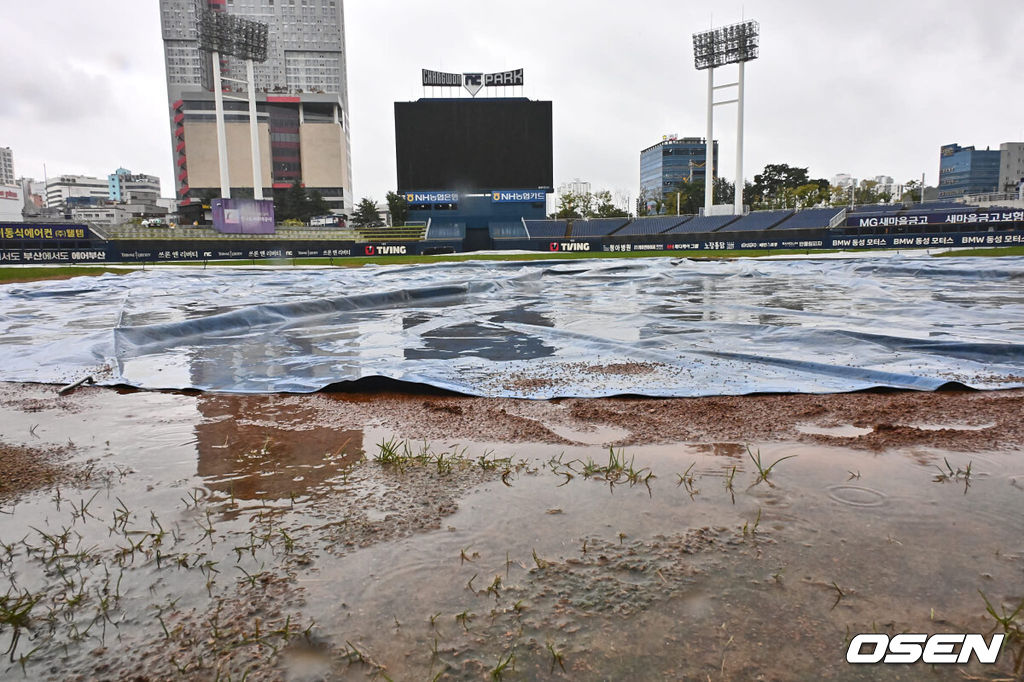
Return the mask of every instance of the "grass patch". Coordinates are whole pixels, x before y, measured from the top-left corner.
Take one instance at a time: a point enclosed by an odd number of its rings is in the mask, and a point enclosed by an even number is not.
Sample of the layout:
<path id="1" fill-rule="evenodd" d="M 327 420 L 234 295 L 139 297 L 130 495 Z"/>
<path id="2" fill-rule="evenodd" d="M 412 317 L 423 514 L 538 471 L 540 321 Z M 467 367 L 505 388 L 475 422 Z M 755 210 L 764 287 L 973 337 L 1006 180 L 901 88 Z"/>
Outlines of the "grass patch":
<path id="1" fill-rule="evenodd" d="M 55 279 L 66 279 L 78 276 L 97 276 L 105 274 L 124 274 L 131 271 L 131 269 L 121 268 L 116 269 L 103 267 L 84 266 L 59 266 L 57 267 L 14 267 L 0 268 L 0 284 L 25 282 Z"/>
<path id="2" fill-rule="evenodd" d="M 985 248 L 952 251 L 933 254 L 934 257 L 960 257 L 964 256 L 981 257 L 990 257 L 1015 256 L 1024 255 L 1024 246 L 1005 246 L 1001 247 Z"/>
<path id="3" fill-rule="evenodd" d="M 593 251 L 589 252 L 548 252 L 497 254 L 459 253 L 435 255 L 419 255 L 319 258 L 288 258 L 208 261 L 207 266 L 254 265 L 278 266 L 283 265 L 358 267 L 370 265 L 417 264 L 474 261 L 511 261 L 570 260 L 596 258 L 635 258 L 658 257 L 711 259 L 766 256 L 771 255 L 808 255 L 814 253 L 835 253 L 835 250 L 812 251 L 804 249 L 791 250 L 729 250 L 713 251 L 707 250 L 677 251 L 655 250 L 650 251 L 616 252 Z M 195 262 L 173 262 L 160 264 L 191 266 L 202 264 Z"/>

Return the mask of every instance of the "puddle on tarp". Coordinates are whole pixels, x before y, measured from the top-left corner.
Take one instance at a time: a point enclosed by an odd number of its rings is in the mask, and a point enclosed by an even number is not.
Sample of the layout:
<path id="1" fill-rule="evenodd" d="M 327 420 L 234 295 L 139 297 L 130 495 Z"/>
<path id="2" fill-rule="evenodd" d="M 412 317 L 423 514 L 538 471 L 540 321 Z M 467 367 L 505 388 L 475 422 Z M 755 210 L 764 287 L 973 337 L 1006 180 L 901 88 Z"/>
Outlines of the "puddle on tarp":
<path id="1" fill-rule="evenodd" d="M 608 447 L 436 439 L 426 444 L 374 422 L 328 425 L 301 404 L 238 397 L 93 391 L 63 399 L 61 409 L 0 401 L 3 442 L 42 445 L 75 442 L 77 459 L 99 458 L 92 487 L 40 492 L 2 509 L 0 568 L 15 594 L 41 595 L 3 674 L 30 679 L 147 675 L 153 678 L 214 679 L 217 674 L 254 679 L 360 679 L 379 671 L 394 679 L 487 679 L 506 662 L 504 679 L 791 679 L 795 678 L 902 679 L 907 668 L 852 667 L 844 662 L 848 637 L 859 632 L 989 632 L 992 626 L 979 590 L 996 604 L 1017 605 L 1024 596 L 1024 463 L 1021 450 L 964 453 L 914 447 L 877 453 L 791 442 L 752 443 L 765 465 L 785 457 L 760 484 L 743 440 L 633 446 L 613 451 L 635 470 L 633 485 L 583 473 L 609 462 Z M 941 680 L 996 673 L 976 665 L 927 670 Z M 385 466 L 358 456 L 378 453 L 380 443 L 404 456 L 404 463 Z M 994 671 L 1004 676 L 1013 664 L 1006 652 Z M 3 628 L 0 644 L 10 644 L 11 629 Z"/>
<path id="2" fill-rule="evenodd" d="M 982 390 L 1024 386 L 1024 287 L 1024 258 L 977 259 L 912 257 L 872 261 L 695 261 L 661 258 L 553 262 L 471 262 L 389 267 L 258 270 L 176 268 L 0 287 L 0 380 L 67 384 L 89 375 L 102 385 L 126 385 L 150 389 L 194 389 L 240 393 L 310 392 L 367 378 L 384 378 L 485 397 L 598 397 L 627 394 L 666 397 L 796 392 L 833 393 L 884 387 L 932 391 L 957 382 Z"/>

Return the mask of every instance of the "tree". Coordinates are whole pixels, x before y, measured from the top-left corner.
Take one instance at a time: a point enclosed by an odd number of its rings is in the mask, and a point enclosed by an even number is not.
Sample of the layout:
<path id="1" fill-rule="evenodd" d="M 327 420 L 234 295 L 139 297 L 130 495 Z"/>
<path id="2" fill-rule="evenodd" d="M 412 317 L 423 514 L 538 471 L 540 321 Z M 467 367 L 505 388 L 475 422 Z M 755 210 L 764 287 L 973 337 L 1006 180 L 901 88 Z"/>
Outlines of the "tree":
<path id="1" fill-rule="evenodd" d="M 921 182 L 918 180 L 910 180 L 904 185 L 903 200 L 911 202 L 921 203 Z"/>
<path id="2" fill-rule="evenodd" d="M 661 196 L 651 191 L 646 187 L 641 187 L 637 200 L 637 215 L 642 216 L 655 215 L 661 212 L 664 202 Z"/>
<path id="3" fill-rule="evenodd" d="M 662 213 L 669 214 L 691 215 L 697 214 L 704 203 L 704 182 L 688 182 L 684 181 L 677 184 L 675 188 L 666 193 L 663 199 Z"/>
<path id="4" fill-rule="evenodd" d="M 310 218 L 317 216 L 326 215 L 331 212 L 329 206 L 319 190 L 313 190 L 309 195 L 302 220 L 308 223 Z"/>
<path id="5" fill-rule="evenodd" d="M 405 225 L 408 219 L 408 203 L 405 197 L 394 192 L 390 191 L 386 194 L 386 199 L 392 219 L 392 225 L 397 226 Z"/>
<path id="6" fill-rule="evenodd" d="M 793 204 L 795 200 L 792 193 L 787 194 L 786 190 L 795 190 L 800 187 L 811 184 L 817 185 L 822 192 L 828 191 L 829 183 L 826 179 L 809 179 L 807 168 L 792 167 L 787 164 L 767 164 L 761 174 L 755 175 L 753 183 L 748 194 L 750 204 L 757 208 L 772 208 L 783 207 Z"/>
<path id="7" fill-rule="evenodd" d="M 593 214 L 594 197 L 590 192 L 582 193 L 567 192 L 559 195 L 559 203 L 555 216 L 559 219 L 579 219 Z"/>
<path id="8" fill-rule="evenodd" d="M 733 204 L 735 201 L 735 184 L 727 179 L 720 177 L 716 177 L 713 181 L 713 202 L 717 204 Z M 744 199 L 747 199 L 745 194 Z"/>
<path id="9" fill-rule="evenodd" d="M 383 224 L 379 217 L 375 202 L 369 198 L 362 198 L 358 204 L 352 216 L 352 221 L 355 226 L 360 227 L 377 227 Z"/>
<path id="10" fill-rule="evenodd" d="M 602 190 L 593 194 L 593 215 L 586 217 L 609 218 L 613 218 L 628 217 L 628 212 L 615 205 L 613 201 L 611 192 L 607 190 Z"/>

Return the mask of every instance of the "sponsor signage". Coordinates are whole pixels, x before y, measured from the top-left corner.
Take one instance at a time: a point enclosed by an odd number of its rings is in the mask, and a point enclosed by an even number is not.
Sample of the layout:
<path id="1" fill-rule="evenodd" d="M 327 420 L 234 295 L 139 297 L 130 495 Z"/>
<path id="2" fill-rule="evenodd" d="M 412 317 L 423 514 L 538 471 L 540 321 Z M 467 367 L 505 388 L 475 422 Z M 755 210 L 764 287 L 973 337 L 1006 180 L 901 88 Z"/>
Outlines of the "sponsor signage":
<path id="1" fill-rule="evenodd" d="M 549 242 L 549 251 L 554 252 L 587 252 L 591 251 L 591 244 L 588 242 Z"/>
<path id="2" fill-rule="evenodd" d="M 487 73 L 478 72 L 458 73 L 451 73 L 421 69 L 423 87 L 457 87 L 464 86 L 471 95 L 475 97 L 483 87 L 524 86 L 524 70 L 520 68 L 503 72 Z"/>
<path id="3" fill-rule="evenodd" d="M 273 200 L 237 199 L 213 199 L 211 203 L 213 224 L 216 231 L 222 233 L 263 234 L 275 234 L 275 229 Z"/>
<path id="4" fill-rule="evenodd" d="M 869 227 L 891 227 L 936 224 L 979 224 L 1017 222 L 1024 221 L 1024 210 L 995 210 L 993 211 L 961 212 L 941 212 L 914 214 L 859 217 L 855 215 L 848 217 L 846 226 Z"/>
<path id="5" fill-rule="evenodd" d="M 47 240 L 88 239 L 92 236 L 88 228 L 83 225 L 58 225 L 36 224 L 0 224 L 0 241 L 28 239 L 35 240 Z"/>
<path id="6" fill-rule="evenodd" d="M 546 190 L 495 190 L 491 192 L 492 203 L 510 203 L 533 202 L 542 202 L 546 201 Z"/>
<path id="7" fill-rule="evenodd" d="M 406 201 L 410 204 L 447 204 L 459 202 L 459 196 L 458 192 L 444 191 L 429 191 L 425 192 L 405 192 Z"/>
<path id="8" fill-rule="evenodd" d="M 400 255 L 408 255 L 408 249 L 406 245 L 391 245 L 382 244 L 378 245 L 365 245 L 364 250 L 364 255 L 369 256 Z"/>

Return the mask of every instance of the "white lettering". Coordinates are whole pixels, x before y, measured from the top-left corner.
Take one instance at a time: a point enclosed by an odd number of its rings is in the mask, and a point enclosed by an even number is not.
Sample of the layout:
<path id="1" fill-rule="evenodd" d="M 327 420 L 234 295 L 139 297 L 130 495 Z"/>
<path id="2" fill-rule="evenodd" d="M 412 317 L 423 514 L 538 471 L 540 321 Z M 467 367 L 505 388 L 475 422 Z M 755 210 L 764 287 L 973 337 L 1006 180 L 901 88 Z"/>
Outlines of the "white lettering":
<path id="1" fill-rule="evenodd" d="M 847 662 L 856 664 L 869 663 L 877 663 L 881 661 L 884 656 L 889 643 L 889 639 L 887 635 L 881 634 L 860 634 L 853 638 L 847 652 Z M 866 654 L 862 652 L 863 645 L 874 645 L 870 652 Z"/>

